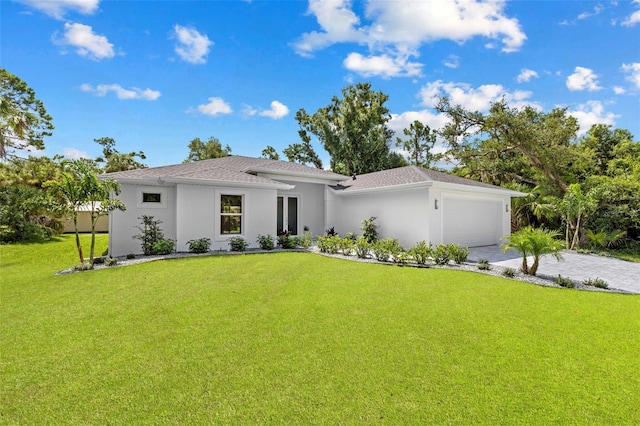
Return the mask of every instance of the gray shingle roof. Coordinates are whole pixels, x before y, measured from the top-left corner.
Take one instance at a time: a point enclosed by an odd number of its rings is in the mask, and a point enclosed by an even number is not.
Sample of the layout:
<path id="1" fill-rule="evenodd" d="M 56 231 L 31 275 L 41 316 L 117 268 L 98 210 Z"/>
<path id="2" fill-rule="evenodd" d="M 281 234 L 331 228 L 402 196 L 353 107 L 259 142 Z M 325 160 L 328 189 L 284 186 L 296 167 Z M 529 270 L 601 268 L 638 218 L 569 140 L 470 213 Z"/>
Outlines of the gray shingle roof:
<path id="1" fill-rule="evenodd" d="M 415 183 L 440 182 L 470 186 L 505 190 L 504 188 L 467 179 L 451 175 L 446 173 L 414 166 L 403 167 L 380 171 L 356 176 L 356 180 L 350 179 L 339 182 L 339 184 L 331 187 L 336 190 L 347 192 L 370 189 L 390 187 Z"/>
<path id="2" fill-rule="evenodd" d="M 295 163 L 273 160 L 240 156 L 229 156 L 226 157 L 195 162 L 118 172 L 106 174 L 105 176 L 116 179 L 129 179 L 140 180 L 161 178 L 166 179 L 171 178 L 197 180 L 211 180 L 241 183 L 276 184 L 274 180 L 256 176 L 255 173 L 271 173 L 323 179 L 330 181 L 344 180 L 345 176 Z"/>

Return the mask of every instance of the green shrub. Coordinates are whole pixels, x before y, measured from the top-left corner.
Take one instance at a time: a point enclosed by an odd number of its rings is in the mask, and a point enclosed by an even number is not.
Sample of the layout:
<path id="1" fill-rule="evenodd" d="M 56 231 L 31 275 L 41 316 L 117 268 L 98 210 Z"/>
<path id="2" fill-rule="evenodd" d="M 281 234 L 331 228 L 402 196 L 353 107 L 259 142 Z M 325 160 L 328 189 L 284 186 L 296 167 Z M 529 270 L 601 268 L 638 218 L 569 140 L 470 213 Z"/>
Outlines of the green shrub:
<path id="1" fill-rule="evenodd" d="M 173 240 L 167 238 L 163 238 L 156 241 L 153 245 L 152 254 L 162 255 L 166 255 L 171 253 L 174 249 L 174 244 Z"/>
<path id="2" fill-rule="evenodd" d="M 104 264 L 106 259 L 104 258 L 106 257 L 96 257 L 95 259 L 94 257 L 93 264 L 95 265 Z"/>
<path id="3" fill-rule="evenodd" d="M 238 252 L 242 252 L 246 250 L 249 245 L 249 244 L 244 238 L 239 236 L 235 236 L 230 238 L 229 237 L 228 244 L 230 247 L 231 251 Z"/>
<path id="4" fill-rule="evenodd" d="M 466 261 L 468 257 L 469 252 L 468 248 L 459 246 L 458 244 L 449 244 L 448 247 L 450 255 L 456 264 L 460 264 Z"/>
<path id="5" fill-rule="evenodd" d="M 162 221 L 154 219 L 153 216 L 143 215 L 137 218 L 142 221 L 142 227 L 139 226 L 135 227 L 142 232 L 132 237 L 141 240 L 141 247 L 145 255 L 160 254 L 154 250 L 155 243 L 165 238 L 159 225 Z"/>
<path id="6" fill-rule="evenodd" d="M 413 259 L 418 265 L 422 265 L 426 264 L 431 256 L 432 248 L 431 242 L 427 247 L 426 241 L 420 241 L 410 249 L 409 248 L 409 253 Z"/>
<path id="7" fill-rule="evenodd" d="M 517 272 L 514 268 L 504 268 L 502 272 L 502 275 L 509 278 L 514 278 Z"/>
<path id="8" fill-rule="evenodd" d="M 562 287 L 570 288 L 574 288 L 575 287 L 575 283 L 569 278 L 559 275 L 552 281 L 556 284 Z"/>
<path id="9" fill-rule="evenodd" d="M 112 257 L 108 257 L 105 261 L 105 265 L 108 266 L 113 266 L 117 264 L 118 262 L 117 258 Z"/>
<path id="10" fill-rule="evenodd" d="M 353 241 L 354 242 L 356 241 L 358 237 L 357 236 L 354 232 L 347 232 L 344 237 L 345 239 L 349 239 Z"/>
<path id="11" fill-rule="evenodd" d="M 608 283 L 604 280 L 600 278 L 597 278 L 593 279 L 589 278 L 585 280 L 584 279 L 583 284 L 587 286 L 593 286 L 599 288 L 607 289 L 608 287 Z"/>
<path id="12" fill-rule="evenodd" d="M 356 241 L 354 245 L 354 250 L 358 258 L 359 258 L 363 259 L 368 257 L 371 246 L 371 245 L 368 241 L 364 236 L 360 236 Z"/>
<path id="13" fill-rule="evenodd" d="M 313 242 L 313 237 L 311 233 L 309 232 L 304 232 L 302 235 L 298 236 L 296 242 L 298 246 L 304 249 L 308 249 L 312 246 Z"/>
<path id="14" fill-rule="evenodd" d="M 278 245 L 279 246 L 283 249 L 292 249 L 296 248 L 297 244 L 297 238 L 291 235 L 289 235 L 291 234 L 287 232 L 280 235 L 277 237 Z"/>
<path id="15" fill-rule="evenodd" d="M 318 235 L 316 238 L 316 245 L 318 249 L 321 253 L 327 253 L 329 236 L 325 235 L 321 235 L 323 236 Z"/>
<path id="16" fill-rule="evenodd" d="M 345 237 L 336 241 L 337 247 L 340 252 L 345 256 L 349 256 L 352 254 L 354 246 L 354 241 L 349 238 Z"/>
<path id="17" fill-rule="evenodd" d="M 410 253 L 404 250 L 402 250 L 394 255 L 393 258 L 393 262 L 399 265 L 404 265 L 411 261 L 412 259 Z"/>
<path id="18" fill-rule="evenodd" d="M 268 234 L 266 235 L 258 235 L 257 240 L 256 240 L 261 250 L 273 250 L 275 247 L 275 238 Z"/>
<path id="19" fill-rule="evenodd" d="M 126 259 L 135 259 L 136 256 L 134 256 L 136 255 L 132 253 L 128 253 L 126 256 Z"/>
<path id="20" fill-rule="evenodd" d="M 376 217 L 370 217 L 369 219 L 365 219 L 362 221 L 362 225 L 360 229 L 363 231 L 363 237 L 371 244 L 375 243 L 378 239 L 378 233 L 377 229 L 378 227 L 375 223 Z"/>
<path id="21" fill-rule="evenodd" d="M 374 256 L 377 260 L 385 262 L 389 261 L 393 256 L 401 252 L 402 250 L 397 239 L 391 238 L 387 238 L 382 240 L 379 240 L 372 244 L 371 248 Z"/>
<path id="22" fill-rule="evenodd" d="M 432 252 L 431 255 L 434 262 L 438 265 L 446 265 L 450 262 L 451 258 L 451 254 L 448 245 L 438 244 Z"/>
<path id="23" fill-rule="evenodd" d="M 480 270 L 488 270 L 492 269 L 490 267 L 489 260 L 487 259 L 482 258 L 478 260 L 477 264 L 477 268 Z"/>
<path id="24" fill-rule="evenodd" d="M 85 271 L 92 270 L 94 265 L 88 262 L 84 262 L 77 265 L 75 265 L 73 269 L 77 271 Z"/>
<path id="25" fill-rule="evenodd" d="M 202 238 L 198 239 L 190 240 L 187 243 L 189 247 L 189 252 L 194 253 L 206 253 L 210 250 L 211 242 L 210 238 Z"/>

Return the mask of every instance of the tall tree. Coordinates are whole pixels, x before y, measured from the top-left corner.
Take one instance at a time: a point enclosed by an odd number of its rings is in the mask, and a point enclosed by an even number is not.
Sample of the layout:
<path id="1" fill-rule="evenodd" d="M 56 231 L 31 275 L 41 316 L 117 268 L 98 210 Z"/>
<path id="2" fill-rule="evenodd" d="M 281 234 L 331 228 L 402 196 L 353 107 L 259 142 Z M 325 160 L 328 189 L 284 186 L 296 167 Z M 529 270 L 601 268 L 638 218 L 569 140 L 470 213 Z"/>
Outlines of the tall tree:
<path id="1" fill-rule="evenodd" d="M 58 207 L 60 213 L 72 219 L 74 224 L 75 240 L 80 262 L 84 263 L 84 255 L 79 236 L 77 224 L 79 207 L 85 207 L 89 209 L 91 217 L 91 241 L 89 263 L 93 264 L 95 243 L 95 227 L 99 217 L 107 215 L 114 210 L 126 210 L 124 203 L 118 199 L 111 198 L 111 194 L 119 194 L 120 186 L 114 179 L 106 179 L 102 180 L 98 178 L 99 168 L 93 160 L 79 159 L 81 160 L 68 160 L 63 163 L 63 171 L 60 180 L 47 182 L 47 186 L 51 189 L 52 193 L 62 200 Z"/>
<path id="2" fill-rule="evenodd" d="M 29 150 L 33 149 L 40 150 L 44 149 L 44 136 L 51 136 L 54 127 L 52 123 L 53 119 L 47 112 L 42 102 L 36 98 L 35 91 L 29 87 L 26 83 L 18 77 L 10 73 L 5 68 L 0 68 L 0 158 L 6 158 L 11 150 Z"/>
<path id="3" fill-rule="evenodd" d="M 261 157 L 267 159 L 275 160 L 279 160 L 280 159 L 279 155 L 273 146 L 268 145 L 265 149 L 262 150 Z"/>
<path id="4" fill-rule="evenodd" d="M 126 153 L 120 153 L 115 147 L 116 142 L 113 138 L 107 137 L 96 139 L 94 141 L 103 147 L 103 156 L 96 159 L 96 162 L 101 163 L 105 163 L 104 172 L 108 173 L 122 171 L 147 168 L 147 165 L 137 161 L 135 158 L 137 157 L 143 160 L 147 158 L 142 151 Z"/>
<path id="5" fill-rule="evenodd" d="M 429 168 L 434 161 L 436 161 L 436 156 L 431 152 L 436 142 L 436 132 L 431 130 L 429 126 L 424 124 L 416 119 L 409 127 L 404 129 L 403 132 L 407 139 L 402 139 L 398 137 L 396 141 L 396 146 L 400 147 L 407 152 L 407 156 L 409 160 L 409 164 Z"/>
<path id="6" fill-rule="evenodd" d="M 546 114 L 532 107 L 518 108 L 509 107 L 504 99 L 493 104 L 486 115 L 476 111 L 469 111 L 458 105 L 453 107 L 446 97 L 442 97 L 435 109 L 446 115 L 451 121 L 441 131 L 449 146 L 448 155 L 465 163 L 483 163 L 487 157 L 491 167 L 499 166 L 500 173 L 510 174 L 515 178 L 524 170 L 529 176 L 521 176 L 521 181 L 550 188 L 561 197 L 567 190 L 570 183 L 575 179 L 576 165 L 581 163 L 581 155 L 573 144 L 579 127 L 576 119 L 568 114 L 566 108 L 555 108 Z M 481 136 L 486 136 L 485 141 L 477 138 Z M 504 166 L 517 166 L 504 169 Z M 504 165 L 499 164 L 504 159 Z"/>
<path id="7" fill-rule="evenodd" d="M 391 117 L 385 103 L 389 96 L 381 92 L 372 91 L 370 83 L 358 83 L 342 89 L 343 98 L 333 97 L 330 104 L 310 115 L 303 109 L 297 110 L 296 119 L 300 126 L 299 135 L 304 143 L 310 143 L 311 138 L 309 134 L 315 135 L 331 157 L 330 166 L 333 171 L 347 175 L 367 173 L 387 169 L 390 163 L 390 144 L 393 132 L 386 126 Z"/>
<path id="8" fill-rule="evenodd" d="M 590 128 L 585 136 L 581 138 L 580 143 L 582 147 L 592 151 L 595 163 L 597 173 L 601 175 L 607 175 L 609 162 L 616 157 L 616 147 L 622 143 L 633 141 L 633 136 L 628 130 L 620 129 L 616 129 L 612 130 L 610 125 L 596 124 Z"/>
<path id="9" fill-rule="evenodd" d="M 231 155 L 231 149 L 228 144 L 223 148 L 221 143 L 217 138 L 212 136 L 204 143 L 200 138 L 195 138 L 188 144 L 189 152 L 188 156 L 184 161 L 184 163 L 224 157 Z"/>
<path id="10" fill-rule="evenodd" d="M 311 145 L 310 141 L 305 141 L 301 143 L 292 144 L 283 150 L 283 153 L 287 158 L 289 162 L 294 162 L 302 164 L 313 164 L 317 169 L 322 169 L 322 161 L 317 154 Z"/>

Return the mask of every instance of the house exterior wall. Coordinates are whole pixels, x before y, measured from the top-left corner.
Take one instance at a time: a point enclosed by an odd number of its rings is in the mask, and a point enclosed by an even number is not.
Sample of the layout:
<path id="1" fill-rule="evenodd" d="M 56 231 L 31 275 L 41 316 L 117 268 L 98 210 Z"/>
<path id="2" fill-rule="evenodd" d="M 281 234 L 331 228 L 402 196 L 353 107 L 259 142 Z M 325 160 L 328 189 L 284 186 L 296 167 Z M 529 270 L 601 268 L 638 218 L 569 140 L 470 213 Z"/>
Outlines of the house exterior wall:
<path id="1" fill-rule="evenodd" d="M 160 226 L 166 238 L 176 240 L 176 187 L 164 186 L 122 184 L 120 193 L 117 197 L 126 205 L 126 211 L 115 211 L 110 214 L 110 224 L 109 253 L 113 256 L 121 256 L 129 253 L 142 254 L 141 241 L 132 237 L 142 232 L 136 228 L 141 225 L 140 216 L 145 215 L 153 216 L 157 220 L 162 220 Z M 160 193 L 162 197 L 162 203 L 143 203 L 142 192 Z"/>
<path id="2" fill-rule="evenodd" d="M 383 191 L 359 194 L 337 195 L 330 190 L 327 191 L 327 220 L 326 227 L 333 227 L 341 235 L 351 231 L 361 236 L 362 220 L 373 216 L 377 217 L 376 222 L 380 238 L 397 238 L 403 247 L 410 247 L 420 240 L 429 240 L 429 218 L 430 214 L 429 205 L 429 194 L 426 188 L 410 189 Z"/>
<path id="3" fill-rule="evenodd" d="M 291 190 L 278 190 L 278 196 L 286 196 L 288 197 L 295 196 L 299 198 L 298 205 L 299 210 L 298 221 L 300 228 L 298 232 L 302 234 L 304 227 L 308 227 L 310 232 L 314 235 L 322 235 L 324 231 L 325 214 L 324 199 L 325 184 L 311 183 L 289 181 L 278 179 L 282 182 L 296 186 Z"/>
<path id="4" fill-rule="evenodd" d="M 229 250 L 229 238 L 239 236 L 245 239 L 251 247 L 257 247 L 256 239 L 259 234 L 276 236 L 276 189 L 259 189 L 220 187 L 197 185 L 177 184 L 177 236 L 176 251 L 188 251 L 188 241 L 201 238 L 211 238 L 211 250 Z M 220 200 L 221 195 L 242 195 L 242 219 L 241 234 L 223 235 L 220 231 Z"/>
<path id="5" fill-rule="evenodd" d="M 77 223 L 78 231 L 84 233 L 91 232 L 91 212 L 80 211 L 82 212 L 78 212 Z M 96 232 L 103 233 L 109 231 L 109 219 L 107 215 L 98 218 L 96 222 L 96 226 L 95 228 Z M 74 226 L 73 219 L 66 219 L 64 225 L 64 233 L 72 233 L 76 231 Z"/>

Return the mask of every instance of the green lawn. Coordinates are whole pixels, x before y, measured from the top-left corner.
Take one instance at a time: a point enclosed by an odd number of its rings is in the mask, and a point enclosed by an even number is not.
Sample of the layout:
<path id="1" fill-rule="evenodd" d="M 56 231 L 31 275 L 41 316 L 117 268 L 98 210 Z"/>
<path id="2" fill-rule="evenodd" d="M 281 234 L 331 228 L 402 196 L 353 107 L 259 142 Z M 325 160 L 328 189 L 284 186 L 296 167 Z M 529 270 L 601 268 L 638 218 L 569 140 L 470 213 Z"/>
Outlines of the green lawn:
<path id="1" fill-rule="evenodd" d="M 52 273 L 77 263 L 71 237 L 52 243 L 0 247 L 1 311 L 0 424 L 247 424 L 280 423 L 307 424 L 640 424 L 640 297 L 541 287 L 469 272 L 371 265 L 303 253 L 285 253 L 203 257 L 155 262 L 134 266 L 58 276 Z M 98 254 L 106 247 L 106 236 L 100 236 Z"/>

